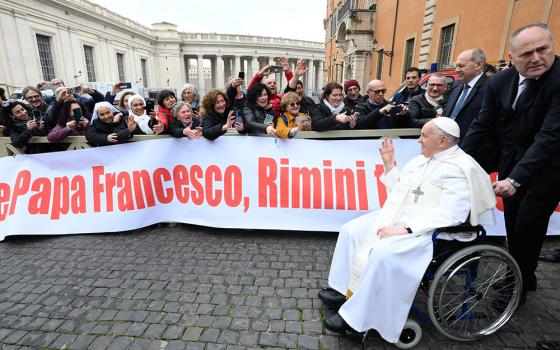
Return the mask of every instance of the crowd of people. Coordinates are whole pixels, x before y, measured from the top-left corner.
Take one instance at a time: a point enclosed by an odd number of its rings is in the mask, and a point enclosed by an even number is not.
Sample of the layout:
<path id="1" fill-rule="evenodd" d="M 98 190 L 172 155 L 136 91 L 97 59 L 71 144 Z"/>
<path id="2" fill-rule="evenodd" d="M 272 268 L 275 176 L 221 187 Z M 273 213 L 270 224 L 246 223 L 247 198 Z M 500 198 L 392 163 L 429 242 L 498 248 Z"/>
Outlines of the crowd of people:
<path id="1" fill-rule="evenodd" d="M 173 90 L 160 90 L 154 102 L 128 90 L 122 90 L 120 81 L 105 96 L 86 85 L 71 89 L 60 79 L 25 87 L 19 100 L 12 99 L 3 101 L 0 115 L 0 133 L 11 138 L 12 145 L 29 153 L 39 152 L 61 148 L 27 145 L 32 136 L 47 136 L 49 142 L 56 144 L 68 136 L 83 135 L 93 147 L 126 142 L 135 134 L 159 135 L 163 134 L 195 140 L 201 137 L 213 140 L 229 131 L 247 134 L 291 138 L 301 131 L 403 128 L 420 128 L 431 119 L 445 114 L 444 110 L 449 104 L 445 94 L 447 87 L 444 75 L 435 74 L 430 77 L 426 91 L 418 85 L 423 72 L 413 66 L 406 73 L 406 88 L 394 96 L 391 103 L 386 99 L 387 91 L 382 80 L 373 80 L 368 83 L 363 95 L 358 80 L 351 79 L 342 84 L 330 81 L 324 87 L 318 103 L 304 93 L 304 85 L 301 78 L 307 70 L 307 60 L 299 60 L 292 72 L 286 57 L 277 58 L 277 66 L 267 65 L 254 75 L 244 90 L 244 78 L 234 76 L 229 78 L 224 90 L 214 89 L 201 96 L 195 85 L 189 83 L 184 85 L 177 96 Z M 458 80 L 467 81 L 481 73 L 487 60 L 481 50 L 476 49 L 471 56 L 464 59 L 475 68 L 466 71 Z M 288 82 L 283 92 L 279 92 L 275 75 L 281 71 Z M 41 90 L 48 86 L 54 90 L 54 98 L 50 100 L 44 97 Z M 462 135 L 469 128 L 467 122 L 462 126 Z"/>

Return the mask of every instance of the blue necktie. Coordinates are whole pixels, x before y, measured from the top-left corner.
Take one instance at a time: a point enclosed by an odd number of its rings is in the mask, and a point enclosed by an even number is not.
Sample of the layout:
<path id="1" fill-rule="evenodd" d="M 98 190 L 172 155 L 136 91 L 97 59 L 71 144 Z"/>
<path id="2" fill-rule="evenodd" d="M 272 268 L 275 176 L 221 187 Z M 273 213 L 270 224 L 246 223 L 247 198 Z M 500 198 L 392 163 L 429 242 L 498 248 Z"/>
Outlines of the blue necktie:
<path id="1" fill-rule="evenodd" d="M 470 88 L 469 84 L 464 84 L 463 87 L 459 100 L 456 103 L 450 117 L 451 119 L 455 119 L 459 112 L 462 106 Z"/>

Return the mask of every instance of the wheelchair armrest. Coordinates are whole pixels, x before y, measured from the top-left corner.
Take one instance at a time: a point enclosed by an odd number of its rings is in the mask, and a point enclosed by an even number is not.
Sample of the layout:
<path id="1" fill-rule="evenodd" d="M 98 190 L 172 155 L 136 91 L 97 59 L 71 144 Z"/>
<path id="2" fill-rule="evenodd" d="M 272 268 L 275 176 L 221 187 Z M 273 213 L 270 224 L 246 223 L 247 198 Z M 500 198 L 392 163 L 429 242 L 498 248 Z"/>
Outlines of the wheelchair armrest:
<path id="1" fill-rule="evenodd" d="M 477 237 L 486 237 L 486 232 L 483 226 L 479 225 L 473 226 L 467 222 L 457 226 L 453 226 L 449 227 L 439 228 L 435 230 L 432 236 L 432 241 L 435 243 L 438 235 L 443 232 L 447 233 L 470 232 L 477 232 Z"/>

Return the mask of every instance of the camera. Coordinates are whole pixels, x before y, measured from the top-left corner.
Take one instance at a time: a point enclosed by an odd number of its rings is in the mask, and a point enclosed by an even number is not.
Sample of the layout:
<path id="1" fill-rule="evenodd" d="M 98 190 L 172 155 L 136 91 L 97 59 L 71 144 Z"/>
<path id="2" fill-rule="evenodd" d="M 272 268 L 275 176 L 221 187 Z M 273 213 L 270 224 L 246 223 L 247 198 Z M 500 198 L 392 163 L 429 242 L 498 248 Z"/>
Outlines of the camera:
<path id="1" fill-rule="evenodd" d="M 125 82 L 127 83 L 120 83 L 119 87 L 121 88 L 119 89 L 130 89 L 132 86 L 133 85 L 129 82 Z"/>
<path id="2" fill-rule="evenodd" d="M 273 66 L 270 68 L 270 72 L 273 73 L 282 73 L 283 69 L 283 67 L 281 66 Z"/>
<path id="3" fill-rule="evenodd" d="M 392 103 L 393 106 L 395 106 L 391 109 L 390 114 L 395 115 L 401 112 L 402 110 L 402 105 L 397 105 L 396 103 Z"/>

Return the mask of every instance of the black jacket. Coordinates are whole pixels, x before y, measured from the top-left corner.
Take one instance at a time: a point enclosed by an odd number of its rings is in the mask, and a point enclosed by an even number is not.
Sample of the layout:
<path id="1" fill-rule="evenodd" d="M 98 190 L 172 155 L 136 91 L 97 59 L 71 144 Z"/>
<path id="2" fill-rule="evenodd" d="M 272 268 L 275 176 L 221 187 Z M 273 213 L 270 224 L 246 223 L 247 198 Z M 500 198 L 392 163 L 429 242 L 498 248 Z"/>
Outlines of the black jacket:
<path id="1" fill-rule="evenodd" d="M 509 176 L 526 188 L 537 186 L 546 188 L 556 186 L 557 175 L 560 171 L 560 59 L 557 55 L 551 68 L 537 80 L 533 84 L 529 89 L 524 103 L 513 110 L 512 105 L 517 93 L 519 78 L 519 74 L 514 67 L 502 71 L 489 79 L 484 100 L 478 116 L 472 123 L 466 137 L 461 146 L 466 152 L 474 156 L 477 161 L 481 157 L 480 148 L 487 136 L 496 132 L 495 147 L 499 152 L 499 163 L 485 170 L 498 170 L 502 180 Z M 537 177 L 549 177 L 549 174 L 556 174 L 554 183 L 543 183 Z"/>
<path id="2" fill-rule="evenodd" d="M 46 136 L 47 132 L 46 128 L 41 129 L 35 128 L 31 130 L 27 129 L 27 124 L 28 120 L 22 121 L 14 121 L 14 122 L 7 126 L 8 133 L 10 137 L 11 143 L 14 147 L 18 148 L 22 148 L 27 146 L 32 136 Z"/>
<path id="3" fill-rule="evenodd" d="M 189 125 L 184 125 L 182 122 L 177 119 L 174 118 L 171 122 L 168 128 L 168 134 L 174 137 L 180 138 L 185 136 L 182 131 Z M 198 119 L 193 118 L 192 121 L 192 127 L 193 129 L 201 125 Z"/>
<path id="4" fill-rule="evenodd" d="M 126 121 L 124 117 L 121 118 L 119 123 L 113 124 L 104 123 L 99 119 L 95 119 L 88 129 L 86 133 L 86 141 L 93 146 L 104 146 L 113 144 L 107 141 L 107 137 L 109 134 L 116 133 L 117 135 L 117 143 L 125 143 L 129 141 L 132 136 L 128 129 Z"/>
<path id="5" fill-rule="evenodd" d="M 311 114 L 312 110 L 316 105 L 316 104 L 313 99 L 307 96 L 301 96 L 302 98 L 300 104 L 300 113 L 309 114 Z M 288 84 L 284 90 L 284 93 L 291 92 L 295 92 L 296 90 L 291 88 Z"/>
<path id="6" fill-rule="evenodd" d="M 248 132 L 254 134 L 266 134 L 267 125 L 264 124 L 264 119 L 265 121 L 267 115 L 275 116 L 274 111 L 270 105 L 265 108 L 263 108 L 257 105 L 247 105 L 243 111 L 243 117 L 245 122 L 245 126 Z M 276 117 L 273 120 L 274 125 L 276 122 Z"/>
<path id="7" fill-rule="evenodd" d="M 316 131 L 337 130 L 351 130 L 350 123 L 340 123 L 336 120 L 336 116 L 332 114 L 329 108 L 322 101 L 316 105 L 311 114 L 312 124 L 312 130 Z M 365 112 L 360 114 L 353 129 L 368 129 L 375 125 L 375 118 L 367 115 Z M 351 110 L 356 112 L 357 110 L 353 108 L 351 109 L 345 106 L 345 109 L 340 113 L 350 113 Z"/>
<path id="8" fill-rule="evenodd" d="M 428 103 L 426 99 L 424 94 L 418 95 L 409 100 L 408 109 L 409 107 L 409 115 L 410 127 L 415 128 L 421 128 L 428 122 L 432 119 L 436 117 L 438 108 L 445 109 L 445 98 L 440 101 L 440 107 L 435 107 Z"/>
<path id="9" fill-rule="evenodd" d="M 425 93 L 427 91 L 426 90 L 420 87 L 415 91 L 411 94 L 407 88 L 405 87 L 403 90 L 394 95 L 394 96 L 391 101 L 393 103 L 398 104 L 396 105 L 407 103 L 409 103 L 410 99 L 414 97 Z"/>
<path id="10" fill-rule="evenodd" d="M 226 110 L 223 115 L 219 115 L 214 112 L 208 113 L 204 115 L 202 119 L 203 135 L 206 139 L 210 140 L 214 140 L 227 132 L 222 130 L 223 125 L 226 124 L 226 119 L 229 112 Z"/>

